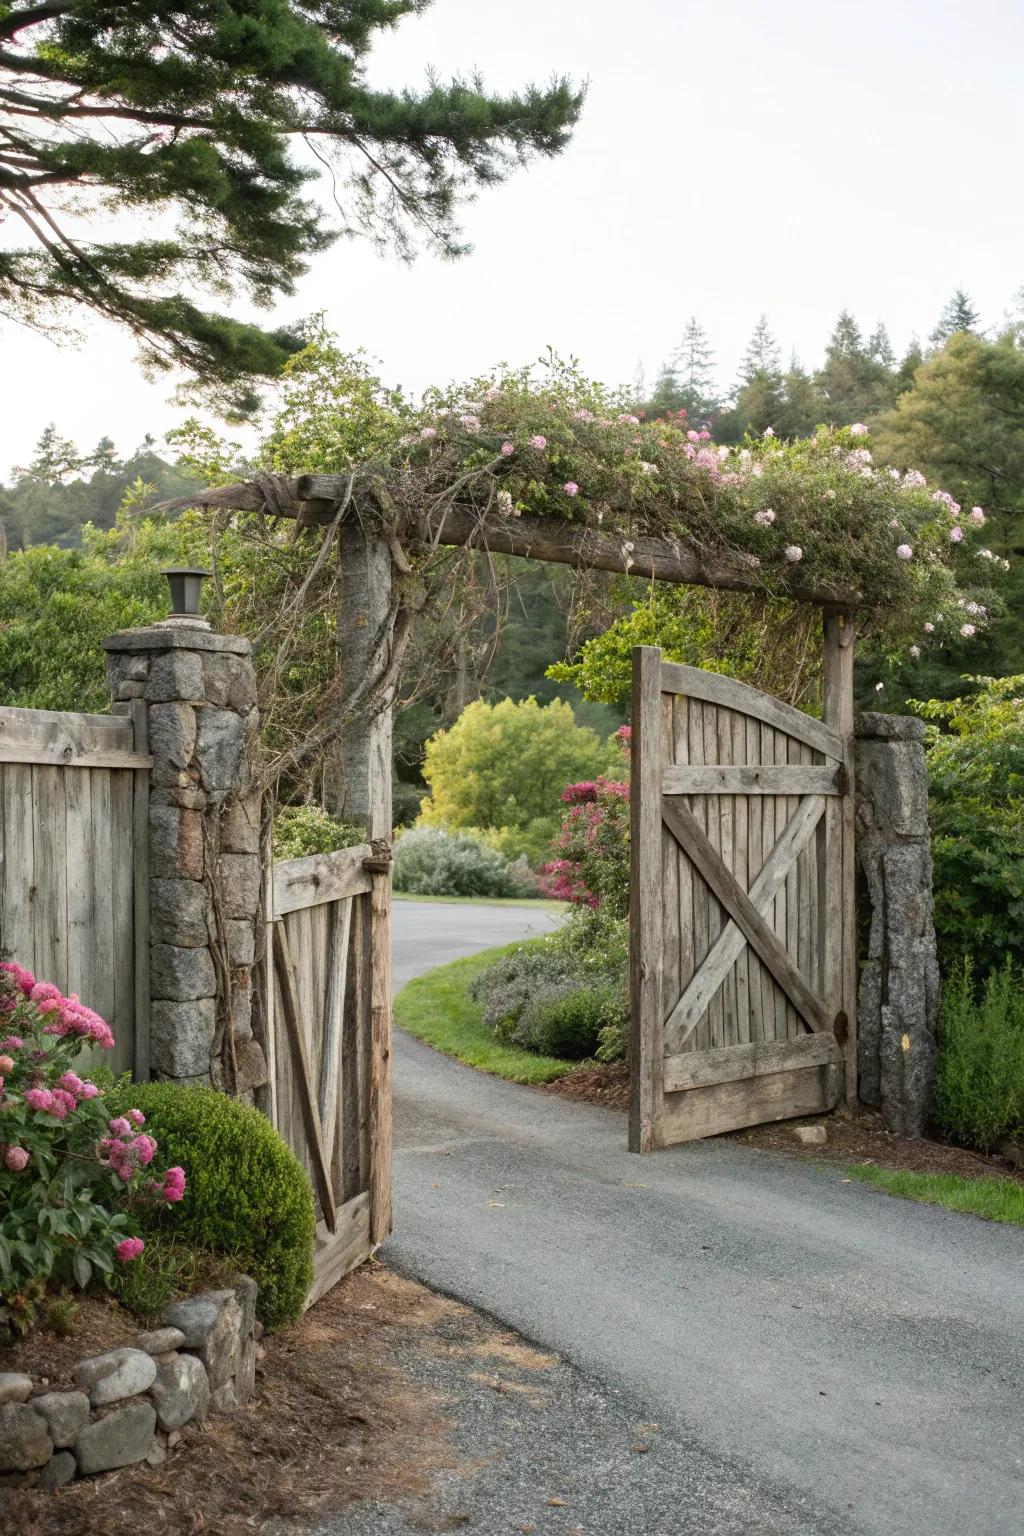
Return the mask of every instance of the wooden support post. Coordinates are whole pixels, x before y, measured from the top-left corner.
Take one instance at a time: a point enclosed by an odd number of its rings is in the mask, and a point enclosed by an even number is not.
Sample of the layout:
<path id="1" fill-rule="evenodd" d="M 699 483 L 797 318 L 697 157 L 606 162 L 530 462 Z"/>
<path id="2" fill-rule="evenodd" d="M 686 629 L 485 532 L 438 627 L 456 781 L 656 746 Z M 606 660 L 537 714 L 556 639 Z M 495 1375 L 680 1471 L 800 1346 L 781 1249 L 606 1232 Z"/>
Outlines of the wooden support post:
<path id="1" fill-rule="evenodd" d="M 370 1241 L 375 1246 L 385 1240 L 392 1228 L 392 1186 L 391 981 L 391 875 L 390 866 L 385 871 L 375 870 L 372 877 L 370 942 L 371 946 L 371 982 L 370 1133 Z"/>
<path id="2" fill-rule="evenodd" d="M 853 1110 L 857 1105 L 857 999 L 858 967 L 857 944 L 854 770 L 853 674 L 855 630 L 849 613 L 827 610 L 823 616 L 824 660 L 823 721 L 841 738 L 846 779 L 846 794 L 828 807 L 828 835 L 841 838 L 842 885 L 834 897 L 837 925 L 833 925 L 826 954 L 827 995 L 836 997 L 837 1015 L 845 1016 L 838 1032 L 846 1037 L 840 1040 L 845 1060 L 847 1105 Z"/>
<path id="3" fill-rule="evenodd" d="M 661 709 L 660 697 L 661 653 L 657 647 L 638 647 L 633 650 L 632 712 L 630 951 L 631 1010 L 629 1151 L 650 1152 L 656 1145 L 656 1109 L 661 1103 L 663 1013 L 662 992 L 663 946 L 662 942 Z"/>
<path id="4" fill-rule="evenodd" d="M 133 846 L 134 868 L 133 893 L 134 915 L 134 1048 L 133 1075 L 137 1081 L 147 1081 L 151 1075 L 150 1026 L 150 866 L 149 847 L 150 829 L 149 818 L 150 772 L 147 767 L 134 772 L 133 805 Z M 133 750 L 135 754 L 145 756 L 148 752 L 148 710 L 143 700 L 137 699 L 130 704 L 134 735 Z"/>

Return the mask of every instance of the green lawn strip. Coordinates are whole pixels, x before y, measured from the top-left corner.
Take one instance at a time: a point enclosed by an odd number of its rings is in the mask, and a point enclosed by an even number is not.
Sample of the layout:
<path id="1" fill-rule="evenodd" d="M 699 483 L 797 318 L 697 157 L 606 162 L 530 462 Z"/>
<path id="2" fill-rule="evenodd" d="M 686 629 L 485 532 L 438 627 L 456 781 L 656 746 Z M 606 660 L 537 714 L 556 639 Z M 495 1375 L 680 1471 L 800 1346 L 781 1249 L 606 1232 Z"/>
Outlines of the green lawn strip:
<path id="1" fill-rule="evenodd" d="M 419 1039 L 466 1064 L 521 1084 L 540 1084 L 559 1078 L 573 1070 L 579 1063 L 535 1054 L 498 1043 L 482 1020 L 481 1009 L 468 995 L 468 987 L 476 976 L 499 957 L 521 946 L 515 944 L 493 949 L 445 964 L 407 983 L 394 1000 L 394 1024 Z"/>
<path id="2" fill-rule="evenodd" d="M 847 1175 L 898 1197 L 941 1206 L 957 1211 L 972 1214 L 991 1221 L 1024 1225 L 1024 1186 L 1012 1179 L 984 1175 L 974 1178 L 951 1174 L 915 1172 L 882 1168 L 872 1165 L 857 1164 L 846 1167 Z"/>
<path id="3" fill-rule="evenodd" d="M 430 895 L 408 892 L 402 892 L 395 890 L 392 898 L 397 901 L 424 903 L 438 903 L 523 908 L 561 913 L 568 910 L 568 903 L 542 898 L 516 897 L 510 898 L 494 898 L 445 895 Z"/>

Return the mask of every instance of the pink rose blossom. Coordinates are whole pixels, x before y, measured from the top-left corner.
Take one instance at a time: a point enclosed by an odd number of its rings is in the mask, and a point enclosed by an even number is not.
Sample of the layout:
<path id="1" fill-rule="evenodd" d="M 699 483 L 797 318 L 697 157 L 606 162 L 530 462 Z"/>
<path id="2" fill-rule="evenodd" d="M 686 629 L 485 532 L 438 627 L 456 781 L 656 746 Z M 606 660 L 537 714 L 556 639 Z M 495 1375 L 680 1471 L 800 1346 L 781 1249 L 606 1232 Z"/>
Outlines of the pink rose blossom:
<path id="1" fill-rule="evenodd" d="M 968 638 L 972 637 L 976 634 L 976 629 L 974 625 L 969 623 L 965 623 L 960 628 L 960 633 L 963 637 Z"/>
<path id="2" fill-rule="evenodd" d="M 115 1250 L 118 1260 L 122 1262 L 130 1262 L 141 1255 L 145 1245 L 143 1239 L 136 1237 L 129 1237 L 118 1243 Z"/>
<path id="3" fill-rule="evenodd" d="M 49 1089 L 32 1088 L 26 1091 L 24 1097 L 25 1101 L 34 1112 L 53 1112 L 53 1096 Z"/>
<path id="4" fill-rule="evenodd" d="M 969 516 L 970 521 L 977 526 L 983 526 L 986 521 L 985 513 L 981 507 L 976 506 L 972 508 Z"/>
<path id="5" fill-rule="evenodd" d="M 766 508 L 755 513 L 754 522 L 761 526 L 768 526 L 774 523 L 776 519 L 776 513 L 771 508 Z"/>
<path id="6" fill-rule="evenodd" d="M 935 632 L 935 625 L 930 622 L 924 622 L 923 629 L 926 634 L 931 634 Z"/>
<path id="7" fill-rule="evenodd" d="M 428 440 L 435 438 L 437 435 L 437 429 L 433 427 L 428 426 L 420 429 L 420 435 L 421 439 Z"/>
<path id="8" fill-rule="evenodd" d="M 857 436 L 866 435 L 869 430 L 865 424 L 857 422 L 851 425 L 850 430 L 851 434 Z"/>
<path id="9" fill-rule="evenodd" d="M 145 1115 L 137 1108 L 127 1110 L 127 1117 L 135 1127 L 140 1127 L 145 1124 Z"/>
<path id="10" fill-rule="evenodd" d="M 951 542 L 958 543 L 962 541 L 964 536 L 963 530 L 959 525 L 955 525 L 951 528 L 949 537 Z"/>
<path id="11" fill-rule="evenodd" d="M 514 452 L 514 443 L 510 440 L 506 440 L 502 443 L 500 451 L 502 456 L 507 457 L 511 456 Z"/>
<path id="12" fill-rule="evenodd" d="M 579 488 L 578 483 L 571 481 L 567 481 L 563 486 L 563 490 L 566 496 L 570 497 L 574 497 L 578 494 Z"/>
<path id="13" fill-rule="evenodd" d="M 898 558 L 902 560 L 907 561 L 911 559 L 913 555 L 913 551 L 912 547 L 905 543 L 898 545 L 895 552 Z"/>
<path id="14" fill-rule="evenodd" d="M 157 1142 L 150 1136 L 143 1133 L 134 1137 L 130 1145 L 136 1155 L 141 1166 L 147 1166 L 152 1160 L 157 1148 Z"/>
<path id="15" fill-rule="evenodd" d="M 186 1186 L 185 1171 L 178 1165 L 167 1169 L 164 1175 L 164 1181 L 162 1193 L 164 1200 L 170 1203 L 177 1203 L 183 1199 Z"/>
<path id="16" fill-rule="evenodd" d="M 529 438 L 530 446 L 539 451 L 545 449 L 547 445 L 547 439 L 543 435 L 537 434 Z"/>
<path id="17" fill-rule="evenodd" d="M 18 1146 L 10 1146 L 5 1150 L 4 1161 L 7 1168 L 13 1172 L 22 1172 L 29 1162 L 29 1153 L 25 1148 Z"/>
<path id="18" fill-rule="evenodd" d="M 803 552 L 801 546 L 792 545 L 786 547 L 784 551 L 785 560 L 789 563 L 797 563 L 803 559 Z"/>

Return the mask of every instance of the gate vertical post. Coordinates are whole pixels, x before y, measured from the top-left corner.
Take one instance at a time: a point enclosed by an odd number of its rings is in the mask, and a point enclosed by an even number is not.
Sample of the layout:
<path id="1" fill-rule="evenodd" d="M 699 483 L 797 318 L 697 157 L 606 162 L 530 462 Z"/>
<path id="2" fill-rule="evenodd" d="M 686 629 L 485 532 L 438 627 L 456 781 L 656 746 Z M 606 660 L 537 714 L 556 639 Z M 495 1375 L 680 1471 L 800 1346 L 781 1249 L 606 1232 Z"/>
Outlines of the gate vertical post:
<path id="1" fill-rule="evenodd" d="M 842 740 L 846 786 L 839 802 L 842 849 L 842 886 L 838 906 L 840 939 L 833 972 L 842 1046 L 845 1062 L 845 1101 L 852 1110 L 857 1107 L 857 989 L 858 975 L 856 897 L 853 670 L 855 630 L 849 613 L 826 610 L 823 614 L 823 711 L 824 721 Z"/>
<path id="2" fill-rule="evenodd" d="M 640 1153 L 653 1150 L 658 1143 L 657 1123 L 660 1110 L 663 1065 L 662 820 L 662 772 L 660 687 L 661 651 L 655 647 L 636 647 L 632 656 L 631 760 L 630 982 L 631 994 L 629 1151 Z"/>
<path id="3" fill-rule="evenodd" d="M 356 707 L 344 726 L 338 746 L 345 820 L 363 824 L 374 847 L 370 904 L 370 989 L 368 1026 L 370 1059 L 369 1110 L 370 1132 L 369 1177 L 371 1243 L 378 1245 L 392 1228 L 391 942 L 392 724 L 394 683 L 373 690 L 365 708 Z M 342 531 L 338 620 L 342 713 L 349 715 L 348 702 L 389 671 L 394 640 L 394 567 L 390 544 L 371 528 L 348 522 Z"/>

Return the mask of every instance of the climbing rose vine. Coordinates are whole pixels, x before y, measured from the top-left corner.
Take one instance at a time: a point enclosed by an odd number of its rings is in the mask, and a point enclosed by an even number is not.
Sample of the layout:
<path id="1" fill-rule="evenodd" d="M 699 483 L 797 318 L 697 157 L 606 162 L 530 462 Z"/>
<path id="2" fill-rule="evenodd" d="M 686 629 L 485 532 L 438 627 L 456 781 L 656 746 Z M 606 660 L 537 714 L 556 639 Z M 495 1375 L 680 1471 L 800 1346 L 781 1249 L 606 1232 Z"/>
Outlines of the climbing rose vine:
<path id="1" fill-rule="evenodd" d="M 136 1108 L 109 1119 L 103 1092 L 92 1079 L 73 1070 L 75 1061 L 87 1047 L 109 1050 L 116 1043 L 108 1025 L 97 1013 L 14 962 L 0 962 L 0 1339 L 31 1318 L 29 1299 L 51 1279 L 87 1286 L 96 1274 L 108 1280 L 118 1263 L 129 1263 L 143 1253 L 144 1241 L 132 1231 L 135 1213 L 144 1205 L 178 1203 L 185 1194 L 185 1173 L 179 1166 L 156 1170 L 157 1141 L 143 1129 L 146 1117 Z"/>

